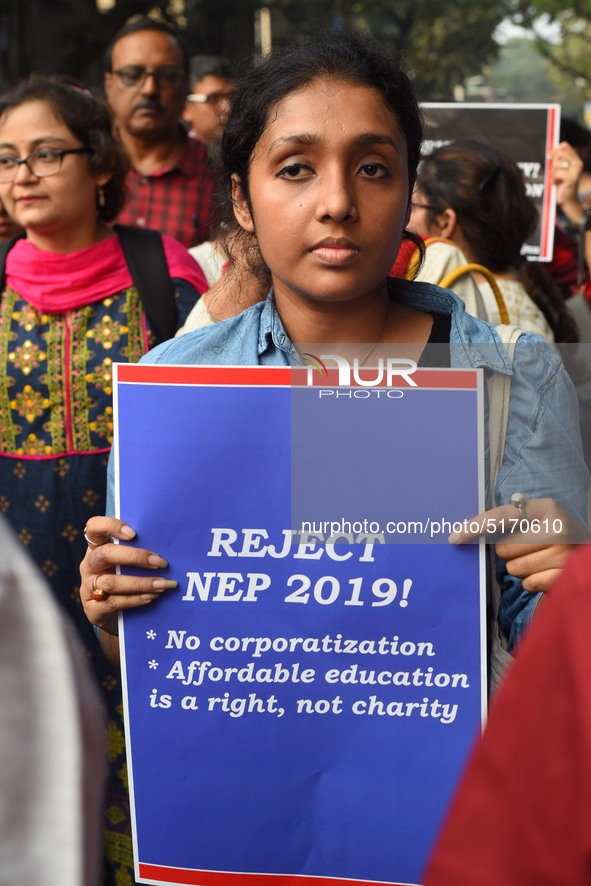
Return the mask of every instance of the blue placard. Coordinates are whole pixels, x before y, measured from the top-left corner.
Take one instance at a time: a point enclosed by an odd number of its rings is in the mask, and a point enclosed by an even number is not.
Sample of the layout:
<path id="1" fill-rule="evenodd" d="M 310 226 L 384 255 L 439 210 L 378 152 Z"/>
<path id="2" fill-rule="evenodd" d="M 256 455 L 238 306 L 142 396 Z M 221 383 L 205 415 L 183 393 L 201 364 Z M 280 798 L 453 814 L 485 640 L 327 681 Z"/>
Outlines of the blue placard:
<path id="1" fill-rule="evenodd" d="M 423 384 L 395 398 L 321 398 L 314 388 L 292 387 L 290 369 L 118 366 L 116 376 L 119 515 L 138 531 L 137 543 L 166 557 L 180 589 L 124 617 L 122 641 L 128 748 L 138 882 L 211 885 L 284 883 L 417 883 L 484 711 L 482 553 L 478 545 L 456 548 L 446 543 L 447 525 L 482 510 L 481 380 L 475 371 L 428 371 Z"/>

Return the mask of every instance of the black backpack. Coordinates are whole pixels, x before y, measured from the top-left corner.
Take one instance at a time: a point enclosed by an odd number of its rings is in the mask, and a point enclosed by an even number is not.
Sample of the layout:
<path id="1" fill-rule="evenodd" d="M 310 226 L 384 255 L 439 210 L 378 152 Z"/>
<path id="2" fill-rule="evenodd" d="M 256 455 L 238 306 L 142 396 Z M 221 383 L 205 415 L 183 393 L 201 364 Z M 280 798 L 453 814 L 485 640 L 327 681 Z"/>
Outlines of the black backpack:
<path id="1" fill-rule="evenodd" d="M 114 224 L 122 247 L 131 276 L 140 296 L 143 308 L 159 342 L 172 338 L 176 334 L 177 324 L 174 289 L 167 265 L 162 238 L 158 231 Z M 0 293 L 4 287 L 5 269 L 7 254 L 21 236 L 17 236 L 0 244 Z"/>

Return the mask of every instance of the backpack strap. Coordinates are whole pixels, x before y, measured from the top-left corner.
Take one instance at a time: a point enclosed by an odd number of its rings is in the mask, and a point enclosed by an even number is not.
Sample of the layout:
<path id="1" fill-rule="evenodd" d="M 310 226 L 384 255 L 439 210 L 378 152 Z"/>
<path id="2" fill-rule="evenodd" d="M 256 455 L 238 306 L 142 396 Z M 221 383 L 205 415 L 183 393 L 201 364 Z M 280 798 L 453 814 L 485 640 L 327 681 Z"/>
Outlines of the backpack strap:
<path id="1" fill-rule="evenodd" d="M 511 376 L 503 373 L 491 373 L 488 382 L 488 419 L 489 465 L 489 488 L 492 502 L 492 498 L 503 459 L 508 421 L 511 384 Z M 524 330 L 514 325 L 497 325 L 495 329 L 507 352 L 510 361 L 512 362 L 516 343 Z"/>
<path id="2" fill-rule="evenodd" d="M 159 341 L 165 341 L 174 337 L 177 327 L 177 319 L 174 289 L 168 268 L 161 234 L 157 231 L 121 225 L 114 225 L 120 241 L 130 273 L 140 296 L 145 313 Z"/>
<path id="3" fill-rule="evenodd" d="M 488 395 L 488 432 L 489 454 L 488 474 L 489 492 L 492 506 L 495 487 L 503 459 L 508 422 L 512 376 L 501 373 L 491 373 L 488 379 L 487 389 Z M 496 560 L 495 547 L 491 544 L 488 548 L 490 583 L 491 587 L 491 604 L 489 626 L 490 664 L 490 692 L 494 692 L 501 682 L 505 671 L 512 661 L 512 656 L 507 652 L 505 643 L 500 631 L 499 616 L 501 590 L 496 573 Z M 523 330 L 513 325 L 497 325 L 495 329 L 507 351 L 508 357 L 512 361 L 516 343 Z"/>

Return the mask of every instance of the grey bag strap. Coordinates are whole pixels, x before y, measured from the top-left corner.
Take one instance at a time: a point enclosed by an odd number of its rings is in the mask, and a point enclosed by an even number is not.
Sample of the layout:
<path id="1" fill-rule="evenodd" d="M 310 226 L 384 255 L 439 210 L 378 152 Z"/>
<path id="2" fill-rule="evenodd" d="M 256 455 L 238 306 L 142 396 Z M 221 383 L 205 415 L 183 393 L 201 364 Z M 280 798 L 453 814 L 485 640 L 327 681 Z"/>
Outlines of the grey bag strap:
<path id="1" fill-rule="evenodd" d="M 508 421 L 512 376 L 501 373 L 492 373 L 488 379 L 487 389 L 488 393 L 488 432 L 489 454 L 488 475 L 489 495 L 493 504 L 496 483 L 503 459 Z M 513 660 L 507 650 L 500 630 L 499 617 L 501 590 L 496 574 L 495 545 L 488 545 L 490 579 L 491 583 L 491 616 L 489 626 L 490 638 L 490 686 L 491 694 L 499 685 L 507 668 Z M 498 325 L 496 330 L 507 351 L 508 357 L 512 363 L 515 345 L 523 330 L 513 325 Z"/>

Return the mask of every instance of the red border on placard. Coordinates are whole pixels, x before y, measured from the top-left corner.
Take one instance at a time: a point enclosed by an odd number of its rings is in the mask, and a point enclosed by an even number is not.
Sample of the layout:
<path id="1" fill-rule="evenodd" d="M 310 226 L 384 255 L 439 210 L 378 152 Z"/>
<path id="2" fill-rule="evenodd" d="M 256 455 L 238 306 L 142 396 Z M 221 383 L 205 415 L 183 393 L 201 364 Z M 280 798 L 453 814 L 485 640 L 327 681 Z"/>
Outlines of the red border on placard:
<path id="1" fill-rule="evenodd" d="M 117 381 L 121 383 L 220 386 L 264 386 L 307 387 L 307 367 L 281 367 L 185 366 L 141 364 L 119 364 L 117 368 Z M 367 390 L 382 388 L 411 389 L 415 387 L 422 389 L 455 389 L 468 390 L 477 388 L 477 370 L 431 369 L 417 369 L 412 376 L 417 385 L 410 385 L 404 376 L 395 376 L 395 384 L 360 385 L 351 377 L 350 388 L 362 387 Z M 314 370 L 312 388 L 338 388 L 338 371 L 332 369 L 325 373 Z M 370 381 L 376 377 L 376 369 L 363 368 L 360 372 L 365 380 Z"/>
<path id="2" fill-rule="evenodd" d="M 192 870 L 181 868 L 166 867 L 139 862 L 139 877 L 156 879 L 163 883 L 180 884 L 180 886 L 236 886 L 236 884 L 247 886 L 337 886 L 341 884 L 345 886 L 405 886 L 405 884 L 387 883 L 383 881 L 371 881 L 296 875 L 275 874 L 234 873 Z"/>
<path id="3" fill-rule="evenodd" d="M 543 205 L 540 256 L 541 259 L 550 259 L 548 247 L 550 235 L 550 221 L 552 217 L 551 212 L 552 208 L 551 165 L 550 155 L 556 143 L 555 133 L 557 122 L 557 109 L 553 107 L 548 109 L 546 140 L 546 159 L 545 182 Z"/>
<path id="4" fill-rule="evenodd" d="M 122 364 L 117 367 L 117 381 L 124 383 L 189 385 L 193 384 L 212 385 L 252 386 L 291 386 L 292 382 L 291 367 L 205 366 L 198 366 L 154 364 Z"/>

